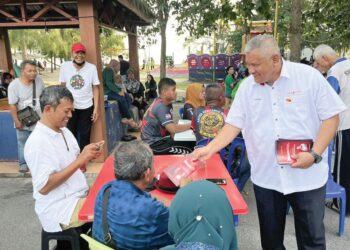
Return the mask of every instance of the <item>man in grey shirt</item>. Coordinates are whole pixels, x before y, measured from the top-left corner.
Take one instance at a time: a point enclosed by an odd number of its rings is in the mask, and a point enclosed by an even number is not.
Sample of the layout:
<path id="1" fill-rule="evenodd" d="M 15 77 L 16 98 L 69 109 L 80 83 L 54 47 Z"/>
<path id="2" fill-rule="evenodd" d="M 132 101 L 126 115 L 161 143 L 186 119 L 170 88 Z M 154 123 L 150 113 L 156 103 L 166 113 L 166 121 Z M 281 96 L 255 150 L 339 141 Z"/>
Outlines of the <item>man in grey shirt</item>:
<path id="1" fill-rule="evenodd" d="M 18 118 L 17 111 L 21 110 L 30 105 L 41 117 L 40 103 L 39 105 L 39 98 L 44 88 L 44 84 L 41 78 L 37 75 L 37 71 L 35 62 L 28 60 L 24 60 L 21 64 L 21 76 L 12 81 L 9 86 L 8 91 L 8 100 L 12 117 L 14 121 L 17 135 L 18 152 L 19 168 L 19 172 L 24 173 L 28 172 L 29 170 L 24 158 L 24 146 L 30 134 L 33 130 L 35 125 L 28 127 L 24 126 Z M 33 84 L 35 80 L 35 89 L 36 103 L 34 108 L 33 106 Z"/>

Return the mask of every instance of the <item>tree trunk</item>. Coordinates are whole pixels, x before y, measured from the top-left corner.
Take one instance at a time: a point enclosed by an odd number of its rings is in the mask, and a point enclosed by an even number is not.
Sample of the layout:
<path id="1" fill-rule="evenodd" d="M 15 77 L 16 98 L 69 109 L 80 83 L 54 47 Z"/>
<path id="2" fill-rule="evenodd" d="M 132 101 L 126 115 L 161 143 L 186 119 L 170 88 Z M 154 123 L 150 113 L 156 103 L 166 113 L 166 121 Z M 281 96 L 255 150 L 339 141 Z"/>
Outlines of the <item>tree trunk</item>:
<path id="1" fill-rule="evenodd" d="M 53 73 L 53 57 L 51 55 L 50 59 L 51 63 L 50 62 L 51 66 L 51 73 Z"/>
<path id="2" fill-rule="evenodd" d="M 303 0 L 292 0 L 291 16 L 290 35 L 290 51 L 291 49 L 290 60 L 292 61 L 299 62 L 301 58 L 300 59 L 301 53 L 301 41 L 302 27 L 301 29 L 302 23 L 302 10 Z"/>
<path id="3" fill-rule="evenodd" d="M 54 56 L 54 70 L 56 70 L 56 56 Z"/>
<path id="4" fill-rule="evenodd" d="M 162 25 L 161 26 L 161 47 L 160 64 L 160 79 L 166 77 L 166 23 Z"/>

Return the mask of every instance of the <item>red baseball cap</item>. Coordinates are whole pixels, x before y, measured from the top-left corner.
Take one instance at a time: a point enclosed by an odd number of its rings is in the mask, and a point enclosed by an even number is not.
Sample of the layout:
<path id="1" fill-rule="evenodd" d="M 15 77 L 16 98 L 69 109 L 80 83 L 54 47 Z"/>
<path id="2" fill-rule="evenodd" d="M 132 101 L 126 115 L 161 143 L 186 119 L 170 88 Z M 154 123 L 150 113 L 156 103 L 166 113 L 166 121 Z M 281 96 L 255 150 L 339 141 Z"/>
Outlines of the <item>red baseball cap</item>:
<path id="1" fill-rule="evenodd" d="M 71 48 L 72 52 L 78 53 L 79 52 L 84 52 L 85 54 L 86 50 L 85 46 L 81 43 L 74 43 Z"/>

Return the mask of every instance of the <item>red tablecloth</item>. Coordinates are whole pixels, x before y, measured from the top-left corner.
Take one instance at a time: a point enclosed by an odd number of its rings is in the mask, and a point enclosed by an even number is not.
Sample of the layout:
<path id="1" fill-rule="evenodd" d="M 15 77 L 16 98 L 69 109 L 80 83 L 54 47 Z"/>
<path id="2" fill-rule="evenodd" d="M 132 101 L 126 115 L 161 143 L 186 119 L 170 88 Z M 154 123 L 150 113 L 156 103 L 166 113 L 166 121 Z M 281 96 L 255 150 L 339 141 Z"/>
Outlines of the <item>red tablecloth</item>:
<path id="1" fill-rule="evenodd" d="M 248 213 L 248 206 L 239 192 L 226 169 L 218 154 L 216 154 L 206 162 L 206 167 L 198 170 L 191 175 L 193 180 L 197 180 L 211 178 L 225 178 L 227 181 L 227 185 L 219 185 L 225 191 L 233 209 L 234 214 L 239 215 Z M 88 195 L 86 200 L 82 208 L 79 213 L 79 219 L 83 221 L 93 221 L 95 200 L 98 192 L 104 184 L 115 179 L 113 167 L 113 156 L 109 156 L 106 160 Z M 154 156 L 154 164 L 156 172 L 156 177 L 166 167 L 170 165 L 175 161 L 178 161 L 179 157 L 185 157 L 182 155 L 163 155 L 159 156 Z M 154 190 L 150 193 L 172 200 L 175 195 L 162 192 L 158 190 Z"/>

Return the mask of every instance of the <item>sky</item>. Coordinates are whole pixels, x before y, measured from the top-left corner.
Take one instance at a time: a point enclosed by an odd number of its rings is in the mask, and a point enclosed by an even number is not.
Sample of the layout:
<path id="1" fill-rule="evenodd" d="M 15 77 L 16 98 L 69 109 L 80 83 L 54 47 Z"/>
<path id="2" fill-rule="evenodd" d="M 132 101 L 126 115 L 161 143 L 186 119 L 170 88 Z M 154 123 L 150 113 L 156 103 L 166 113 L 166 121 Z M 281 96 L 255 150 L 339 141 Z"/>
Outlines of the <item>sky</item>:
<path id="1" fill-rule="evenodd" d="M 188 47 L 182 47 L 185 41 L 186 35 L 180 35 L 182 36 L 177 35 L 175 29 L 176 21 L 174 17 L 170 17 L 168 23 L 166 32 L 167 38 L 167 51 L 166 56 L 174 56 L 174 60 L 175 64 L 181 64 L 186 60 L 188 52 Z M 153 57 L 156 64 L 160 64 L 160 59 L 161 39 L 160 35 L 156 35 L 156 44 L 150 46 L 143 49 L 139 49 L 138 53 L 139 55 L 139 60 L 141 66 L 143 58 Z M 126 47 L 128 47 L 127 37 L 124 41 Z M 142 39 L 140 36 L 138 39 Z"/>

